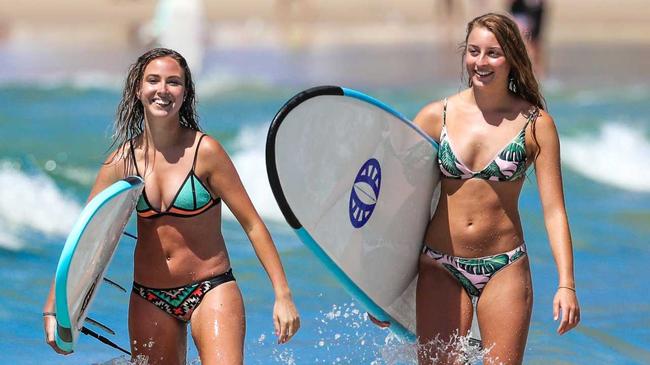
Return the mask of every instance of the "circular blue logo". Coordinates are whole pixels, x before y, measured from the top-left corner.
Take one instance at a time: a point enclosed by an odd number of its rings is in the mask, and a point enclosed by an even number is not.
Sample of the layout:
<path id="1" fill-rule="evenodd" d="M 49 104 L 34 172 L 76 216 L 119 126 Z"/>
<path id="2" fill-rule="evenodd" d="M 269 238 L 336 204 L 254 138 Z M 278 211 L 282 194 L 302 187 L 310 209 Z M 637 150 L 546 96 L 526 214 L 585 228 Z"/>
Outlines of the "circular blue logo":
<path id="1" fill-rule="evenodd" d="M 356 177 L 350 194 L 349 211 L 349 216 L 352 226 L 356 228 L 360 228 L 365 225 L 370 218 L 373 212 L 379 196 L 381 181 L 381 168 L 378 160 L 371 158 L 362 165 Z"/>

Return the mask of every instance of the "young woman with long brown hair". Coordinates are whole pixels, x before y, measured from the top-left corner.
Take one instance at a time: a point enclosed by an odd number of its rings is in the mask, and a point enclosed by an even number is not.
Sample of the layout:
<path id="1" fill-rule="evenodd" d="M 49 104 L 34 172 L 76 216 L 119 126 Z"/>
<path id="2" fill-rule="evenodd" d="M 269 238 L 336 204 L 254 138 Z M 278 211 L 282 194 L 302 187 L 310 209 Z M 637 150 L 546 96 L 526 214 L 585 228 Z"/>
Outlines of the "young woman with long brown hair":
<path id="1" fill-rule="evenodd" d="M 477 316 L 483 345 L 488 350 L 485 363 L 522 364 L 531 315 L 533 294 L 528 257 L 518 210 L 518 202 L 527 167 L 534 164 L 547 232 L 559 275 L 559 280 L 553 304 L 553 314 L 556 320 L 561 315 L 558 333 L 563 334 L 578 325 L 580 314 L 574 281 L 572 244 L 564 202 L 560 165 L 559 140 L 554 121 L 548 113 L 517 25 L 508 16 L 490 13 L 469 21 L 463 49 L 464 67 L 468 77 L 467 89 L 424 107 L 415 118 L 415 123 L 440 143 L 438 162 L 443 175 L 439 204 L 425 234 L 423 252 L 420 259 L 417 293 L 417 333 L 420 343 L 419 359 L 421 364 L 430 364 L 435 358 L 438 364 L 462 362 L 459 356 L 440 351 L 432 344 L 434 339 L 450 341 L 456 333 L 464 336 L 470 329 L 474 312 Z"/>
<path id="2" fill-rule="evenodd" d="M 195 110 L 195 93 L 190 71 L 184 58 L 173 50 L 158 48 L 145 53 L 131 66 L 117 114 L 114 143 L 117 147 L 100 169 L 89 199 L 117 180 L 129 175 L 138 175 L 145 180 L 145 189 L 137 205 L 138 240 L 134 255 L 134 279 L 129 308 L 129 331 L 133 358 L 146 358 L 149 364 L 185 364 L 187 329 L 188 322 L 202 364 L 243 364 L 245 325 L 243 300 L 233 272 L 221 229 L 221 202 L 226 203 L 247 234 L 257 255 L 268 274 L 274 289 L 273 323 L 280 343 L 286 342 L 296 333 L 300 324 L 279 256 L 267 229 L 254 208 L 229 157 L 217 140 L 201 132 Z M 54 306 L 54 295 L 51 291 L 44 307 L 46 341 L 58 352 L 62 352 L 54 341 L 55 319 L 50 314 Z"/>

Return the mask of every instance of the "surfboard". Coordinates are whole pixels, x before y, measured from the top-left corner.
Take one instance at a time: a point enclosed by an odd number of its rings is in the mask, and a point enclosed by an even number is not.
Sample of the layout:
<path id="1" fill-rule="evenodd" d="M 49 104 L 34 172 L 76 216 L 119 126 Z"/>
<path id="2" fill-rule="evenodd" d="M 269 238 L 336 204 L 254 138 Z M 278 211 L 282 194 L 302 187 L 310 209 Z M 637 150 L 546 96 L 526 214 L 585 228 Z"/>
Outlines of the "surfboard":
<path id="1" fill-rule="evenodd" d="M 412 122 L 389 106 L 369 96 L 354 90 L 335 86 L 321 86 L 304 91 L 291 98 L 274 117 L 267 136 L 266 151 L 267 172 L 274 196 L 286 220 L 304 243 L 357 301 L 374 317 L 389 324 L 389 328 L 399 336 L 410 341 L 415 341 L 415 288 L 418 260 L 425 230 L 437 201 L 434 192 L 441 176 L 436 164 L 438 144 Z"/>
<path id="2" fill-rule="evenodd" d="M 55 341 L 58 347 L 66 351 L 73 351 L 90 307 L 115 251 L 128 221 L 135 207 L 144 185 L 143 180 L 138 177 L 129 177 L 118 181 L 99 193 L 85 206 L 67 238 L 57 266 L 55 278 L 55 303 L 57 326 Z"/>

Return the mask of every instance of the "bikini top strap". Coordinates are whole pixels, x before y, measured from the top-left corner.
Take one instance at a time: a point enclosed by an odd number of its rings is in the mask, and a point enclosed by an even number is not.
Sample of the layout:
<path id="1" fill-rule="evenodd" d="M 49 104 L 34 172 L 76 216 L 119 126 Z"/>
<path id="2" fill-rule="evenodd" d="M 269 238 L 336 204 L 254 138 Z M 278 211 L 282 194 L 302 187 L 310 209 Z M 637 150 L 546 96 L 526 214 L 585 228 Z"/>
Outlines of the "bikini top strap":
<path id="1" fill-rule="evenodd" d="M 534 109 L 529 116 L 525 124 L 523 129 L 525 130 L 529 123 L 535 120 L 539 117 L 540 112 L 540 108 L 537 106 L 535 106 Z"/>
<path id="2" fill-rule="evenodd" d="M 195 154 L 192 166 L 192 170 L 194 170 L 196 165 L 196 161 L 197 161 L 199 147 L 202 140 L 206 135 L 204 132 L 199 139 L 196 147 Z"/>
<path id="3" fill-rule="evenodd" d="M 448 98 L 445 98 L 443 102 L 443 110 L 442 114 L 443 120 L 443 126 L 447 125 L 446 124 L 446 114 L 447 110 Z"/>
<path id="4" fill-rule="evenodd" d="M 137 166 L 137 163 L 134 150 L 132 139 L 130 139 L 129 142 L 131 154 L 133 159 L 133 162 L 137 175 L 141 177 L 143 176 L 139 173 L 139 170 Z"/>

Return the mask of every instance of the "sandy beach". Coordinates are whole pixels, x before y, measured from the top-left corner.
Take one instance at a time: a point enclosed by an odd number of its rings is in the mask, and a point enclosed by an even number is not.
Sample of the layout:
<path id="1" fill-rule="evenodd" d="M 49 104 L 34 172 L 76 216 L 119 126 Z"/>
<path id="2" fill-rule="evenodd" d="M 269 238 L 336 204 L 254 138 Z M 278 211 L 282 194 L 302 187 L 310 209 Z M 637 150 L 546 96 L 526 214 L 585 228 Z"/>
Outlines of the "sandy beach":
<path id="1" fill-rule="evenodd" d="M 398 3 L 390 0 L 363 1 L 323 0 L 251 0 L 244 2 L 204 1 L 202 40 L 206 53 L 206 65 L 218 63 L 227 69 L 238 68 L 240 74 L 267 73 L 290 79 L 290 73 L 302 69 L 313 77 L 302 77 L 302 83 L 341 81 L 345 83 L 381 79 L 386 83 L 424 81 L 417 74 L 424 72 L 430 75 L 425 81 L 457 78 L 459 67 L 456 46 L 462 39 L 466 22 L 476 15 L 490 11 L 505 11 L 506 0 L 458 0 L 449 13 L 444 1 L 406 0 Z M 52 72 L 44 60 L 58 60 L 57 70 L 62 72 L 91 69 L 121 72 L 126 61 L 155 43 L 152 21 L 156 16 L 158 0 L 61 0 L 44 2 L 35 0 L 12 1 L 0 0 L 0 53 L 11 58 L 0 63 L 16 70 L 0 72 L 0 78 L 7 78 L 6 73 Z M 636 81 L 650 52 L 650 9 L 644 0 L 628 0 L 623 3 L 613 0 L 547 1 L 547 16 L 543 33 L 547 62 L 552 77 L 582 81 L 609 80 L 620 82 Z M 338 66 L 327 62 L 335 58 Z M 218 52 L 233 52 L 229 57 Z"/>
<path id="2" fill-rule="evenodd" d="M 445 34 L 445 28 L 453 28 L 455 33 L 462 34 L 463 24 L 474 15 L 489 11 L 504 11 L 506 0 L 457 0 L 450 20 L 445 14 L 444 1 L 407 0 L 397 3 L 390 0 L 361 1 L 325 0 L 250 0 L 243 2 L 204 1 L 204 8 L 212 39 L 230 42 L 235 45 L 275 42 L 283 43 L 279 35 L 288 27 L 298 27 L 296 31 L 311 35 L 308 40 L 317 44 L 360 42 L 365 43 L 386 43 L 402 41 L 412 42 L 436 40 L 441 41 Z M 45 2 L 34 0 L 13 1 L 0 0 L 0 36 L 6 41 L 70 43 L 99 42 L 124 46 L 134 41 L 134 33 L 154 17 L 157 0 L 57 0 Z M 545 34 L 550 45 L 578 43 L 632 43 L 650 44 L 650 8 L 645 0 L 628 0 L 624 2 L 612 0 L 574 0 L 570 1 L 548 0 L 548 14 Z"/>

